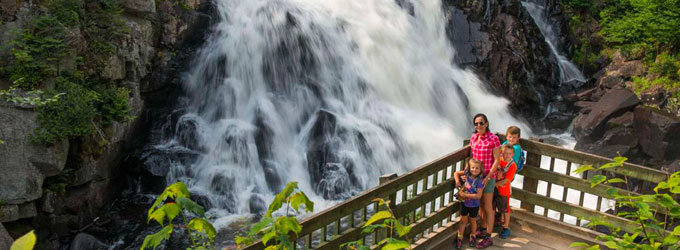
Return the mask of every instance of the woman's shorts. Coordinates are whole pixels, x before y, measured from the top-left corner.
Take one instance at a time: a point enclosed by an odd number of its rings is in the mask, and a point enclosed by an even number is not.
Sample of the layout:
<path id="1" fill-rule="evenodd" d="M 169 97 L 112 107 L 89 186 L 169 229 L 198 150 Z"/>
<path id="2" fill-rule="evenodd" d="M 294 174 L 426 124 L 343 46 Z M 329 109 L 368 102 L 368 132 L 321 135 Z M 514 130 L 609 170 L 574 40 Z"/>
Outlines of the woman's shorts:
<path id="1" fill-rule="evenodd" d="M 461 216 L 468 216 L 471 218 L 476 218 L 478 214 L 479 210 L 479 207 L 467 207 L 463 205 L 461 209 Z"/>
<path id="2" fill-rule="evenodd" d="M 483 191 L 484 194 L 493 193 L 494 193 L 495 184 L 496 180 L 493 178 L 491 178 L 487 183 Z"/>

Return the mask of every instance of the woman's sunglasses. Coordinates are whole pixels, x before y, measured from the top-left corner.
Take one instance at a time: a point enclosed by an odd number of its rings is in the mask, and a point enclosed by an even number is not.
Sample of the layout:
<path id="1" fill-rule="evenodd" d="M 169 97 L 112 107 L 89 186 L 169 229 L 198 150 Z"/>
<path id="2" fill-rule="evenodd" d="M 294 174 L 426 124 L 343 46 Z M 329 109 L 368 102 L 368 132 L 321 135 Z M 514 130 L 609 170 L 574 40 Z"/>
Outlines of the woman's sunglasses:
<path id="1" fill-rule="evenodd" d="M 472 123 L 476 126 L 482 126 L 486 124 L 485 122 L 481 122 L 477 123 Z"/>

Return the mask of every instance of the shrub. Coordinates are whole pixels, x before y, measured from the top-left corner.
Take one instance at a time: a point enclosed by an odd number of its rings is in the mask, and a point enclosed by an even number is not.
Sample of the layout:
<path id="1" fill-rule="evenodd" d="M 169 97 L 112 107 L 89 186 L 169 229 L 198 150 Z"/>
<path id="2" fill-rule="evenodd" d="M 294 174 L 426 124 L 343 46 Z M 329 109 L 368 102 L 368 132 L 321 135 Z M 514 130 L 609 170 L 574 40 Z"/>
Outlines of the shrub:
<path id="1" fill-rule="evenodd" d="M 181 219 L 177 225 L 185 227 L 189 232 L 189 237 L 192 245 L 189 249 L 208 249 L 212 247 L 213 242 L 216 232 L 214 226 L 205 219 L 205 209 L 190 199 L 190 194 L 184 183 L 177 182 L 168 186 L 159 196 L 148 210 L 147 217 L 147 223 L 154 219 L 162 228 L 156 233 L 146 236 L 140 249 L 142 250 L 150 248 L 155 249 L 164 240 L 168 240 L 173 232 L 176 220 L 181 214 Z M 190 220 L 186 218 L 193 215 L 196 216 Z M 166 219 L 168 223 L 165 226 Z"/>
<path id="2" fill-rule="evenodd" d="M 667 45 L 672 47 L 676 47 L 680 45 L 680 26 L 680 0 L 607 0 L 607 5 L 600 13 L 602 28 L 601 33 L 605 39 L 605 41 L 616 45 L 640 43 L 650 43 L 656 46 Z"/>
<path id="3" fill-rule="evenodd" d="M 97 110 L 94 105 L 95 102 L 98 98 L 98 94 L 94 91 L 90 90 L 63 77 L 59 77 L 57 80 L 56 90 L 65 93 L 60 100 L 51 104 L 37 107 L 38 114 L 37 119 L 39 125 L 31 136 L 31 140 L 36 143 L 47 144 L 51 144 L 62 138 L 74 138 L 90 134 L 94 132 L 94 119 L 97 114 Z"/>
<path id="4" fill-rule="evenodd" d="M 59 66 L 59 62 L 63 56 L 67 54 L 67 48 L 63 41 L 65 37 L 65 28 L 55 17 L 47 15 L 43 15 L 31 23 L 29 28 L 24 30 L 19 31 L 17 38 L 11 41 L 12 48 L 11 52 L 14 57 L 15 61 L 8 69 L 10 80 L 14 82 L 20 88 L 29 90 L 38 87 L 47 80 L 57 76 L 60 70 Z"/>
<path id="5" fill-rule="evenodd" d="M 411 243 L 407 236 L 411 229 L 411 226 L 403 226 L 395 216 L 389 206 L 390 201 L 386 201 L 380 198 L 374 200 L 374 202 L 378 202 L 379 206 L 383 206 L 385 210 L 376 213 L 368 219 L 362 227 L 363 229 L 362 233 L 367 234 L 371 234 L 380 229 L 383 229 L 387 231 L 387 237 L 376 244 L 378 247 L 382 246 L 380 250 L 388 250 L 411 249 Z M 339 249 L 358 250 L 370 250 L 371 247 L 364 245 L 363 236 L 361 240 L 348 242 L 341 245 Z M 399 238 L 406 238 L 407 239 L 401 239 Z"/>
<path id="6" fill-rule="evenodd" d="M 615 188 L 608 188 L 608 194 L 614 198 L 618 207 L 628 207 L 633 209 L 618 212 L 616 216 L 621 216 L 631 220 L 638 226 L 634 232 L 624 232 L 619 228 L 604 221 L 593 220 L 587 225 L 591 227 L 598 226 L 604 226 L 610 229 L 613 233 L 608 235 L 598 236 L 596 238 L 605 242 L 606 246 L 611 249 L 680 249 L 680 226 L 672 226 L 672 219 L 680 219 L 680 205 L 674 200 L 672 195 L 680 194 L 680 171 L 669 176 L 668 180 L 658 184 L 654 189 L 654 194 L 644 195 L 619 194 Z M 590 165 L 581 166 L 573 172 L 578 173 L 593 170 L 601 170 L 616 167 L 622 167 L 627 158 L 623 157 L 615 157 L 614 162 L 608 163 L 596 168 Z M 608 179 L 605 175 L 597 174 L 592 177 L 590 182 L 592 187 L 602 184 L 623 183 L 628 191 L 628 177 Z M 592 249 L 600 249 L 599 245 L 590 245 L 580 242 L 575 242 L 570 246 Z M 664 221 L 658 221 L 656 214 L 661 210 L 667 215 Z"/>
<path id="7" fill-rule="evenodd" d="M 313 208 L 314 204 L 303 192 L 298 189 L 297 182 L 289 182 L 281 192 L 277 194 L 268 209 L 264 217 L 257 223 L 252 226 L 246 237 L 240 236 L 236 236 L 236 243 L 241 247 L 253 243 L 256 237 L 261 237 L 263 245 L 268 246 L 266 249 L 271 250 L 293 250 L 295 242 L 290 237 L 291 233 L 297 236 L 303 230 L 296 217 L 289 214 L 291 208 L 297 213 L 303 204 L 306 212 L 313 212 Z M 278 217 L 274 219 L 271 215 L 283 207 L 284 203 L 286 206 L 286 212 L 285 216 Z"/>

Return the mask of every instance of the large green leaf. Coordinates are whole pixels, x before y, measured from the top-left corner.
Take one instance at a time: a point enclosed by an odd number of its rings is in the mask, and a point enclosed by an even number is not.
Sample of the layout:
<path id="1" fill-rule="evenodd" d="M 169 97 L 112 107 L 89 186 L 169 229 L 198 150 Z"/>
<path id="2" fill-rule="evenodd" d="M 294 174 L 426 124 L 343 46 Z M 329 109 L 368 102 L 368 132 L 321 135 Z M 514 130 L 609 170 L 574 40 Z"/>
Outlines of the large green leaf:
<path id="1" fill-rule="evenodd" d="M 399 236 L 402 237 L 410 232 L 411 228 L 410 226 L 403 226 L 397 219 L 395 222 L 395 228 Z"/>
<path id="2" fill-rule="evenodd" d="M 303 192 L 297 192 L 290 197 L 291 205 L 294 208 L 296 212 L 299 210 L 300 205 L 304 204 L 306 212 L 313 212 L 314 204 Z"/>
<path id="3" fill-rule="evenodd" d="M 571 248 L 580 247 L 586 248 L 590 246 L 590 245 L 587 244 L 582 242 L 575 242 L 571 243 L 569 247 Z"/>
<path id="4" fill-rule="evenodd" d="M 382 247 L 382 250 L 392 250 L 407 249 L 411 246 L 410 245 L 407 241 L 399 240 L 391 240 L 393 241 L 389 241 L 386 245 Z"/>
<path id="5" fill-rule="evenodd" d="M 187 188 L 185 184 L 182 182 L 176 182 L 167 187 L 165 191 L 166 192 L 167 192 L 170 198 L 176 199 L 184 197 L 184 198 L 188 198 L 190 197 L 190 193 Z"/>
<path id="6" fill-rule="evenodd" d="M 266 245 L 267 245 L 268 241 L 274 237 L 276 236 L 276 231 L 272 230 L 263 235 L 262 240 L 263 244 Z"/>
<path id="7" fill-rule="evenodd" d="M 617 241 L 611 240 L 606 242 L 605 241 L 605 246 L 606 246 L 611 249 L 618 249 L 620 248 L 616 242 Z"/>
<path id="8" fill-rule="evenodd" d="M 253 238 L 249 237 L 247 237 L 237 236 L 239 235 L 235 236 L 235 243 L 242 246 L 252 244 L 254 242 Z"/>
<path id="9" fill-rule="evenodd" d="M 149 248 L 155 249 L 163 240 L 165 240 L 169 239 L 169 238 L 172 233 L 173 229 L 172 224 L 169 224 L 161 229 L 161 230 L 153 234 L 149 235 L 146 236 L 140 249 L 141 250 L 143 250 Z"/>
<path id="10" fill-rule="evenodd" d="M 268 217 L 264 217 L 257 223 L 252 226 L 248 234 L 248 235 L 252 237 L 253 236 L 260 232 L 263 229 L 271 225 L 274 221 L 272 218 Z"/>
<path id="11" fill-rule="evenodd" d="M 393 217 L 391 213 L 388 211 L 379 211 L 370 218 L 369 219 L 364 225 L 365 226 L 366 226 L 370 225 L 379 220 Z"/>
<path id="12" fill-rule="evenodd" d="M 176 183 L 169 185 L 156 199 L 148 211 L 147 216 L 149 216 L 169 197 L 175 200 L 179 198 L 189 198 L 190 194 L 184 183 L 180 182 L 176 182 Z"/>
<path id="13" fill-rule="evenodd" d="M 678 205 L 678 203 L 668 194 L 661 194 L 656 196 L 656 201 L 661 205 L 667 208 L 671 208 Z"/>
<path id="14" fill-rule="evenodd" d="M 680 226 L 675 226 L 675 228 L 673 230 L 672 234 L 680 236 Z"/>
<path id="15" fill-rule="evenodd" d="M 276 227 L 277 234 L 283 234 L 288 235 L 288 233 L 292 231 L 293 232 L 297 235 L 302 229 L 301 225 L 298 223 L 297 218 L 293 217 L 278 217 L 276 220 L 275 225 L 275 229 Z"/>
<path id="16" fill-rule="evenodd" d="M 33 230 L 31 230 L 31 231 L 22 236 L 13 242 L 13 243 L 10 248 L 10 250 L 32 250 L 34 247 L 37 239 L 35 234 Z"/>
<path id="17" fill-rule="evenodd" d="M 205 209 L 201 206 L 192 200 L 188 198 L 187 198 L 182 197 L 177 199 L 177 203 L 184 209 L 187 211 L 191 212 L 200 216 L 204 216 L 205 214 Z"/>
<path id="18" fill-rule="evenodd" d="M 626 181 L 624 179 L 620 178 L 613 178 L 608 180 L 607 179 L 607 183 L 625 183 Z"/>
<path id="19" fill-rule="evenodd" d="M 163 206 L 156 210 L 151 214 L 149 216 L 147 219 L 147 223 L 152 220 L 158 221 L 157 222 L 162 226 L 164 225 L 164 221 L 167 217 L 169 223 L 171 223 L 174 219 L 177 216 L 182 212 L 181 208 L 178 204 L 174 203 L 168 203 L 163 205 Z"/>
<path id="20" fill-rule="evenodd" d="M 677 244 L 680 240 L 680 237 L 679 237 L 675 235 L 669 235 L 664 238 L 663 243 L 665 245 L 673 245 Z"/>
<path id="21" fill-rule="evenodd" d="M 597 175 L 593 176 L 590 181 L 591 187 L 592 188 L 593 188 L 598 185 L 602 183 L 606 180 L 606 176 L 597 174 L 599 175 Z"/>
<path id="22" fill-rule="evenodd" d="M 289 182 L 283 190 L 277 194 L 267 210 L 266 217 L 271 217 L 272 213 L 276 211 L 281 208 L 283 204 L 287 201 L 289 196 L 298 188 L 297 183 L 298 182 Z"/>
<path id="23" fill-rule="evenodd" d="M 583 172 L 595 169 L 592 165 L 582 165 L 581 167 L 577 168 L 578 169 L 571 171 L 574 173 L 579 174 Z"/>
<path id="24" fill-rule="evenodd" d="M 216 230 L 212 224 L 202 218 L 197 217 L 197 218 L 192 219 L 187 225 L 188 228 L 206 234 L 212 242 L 212 240 L 216 234 Z"/>

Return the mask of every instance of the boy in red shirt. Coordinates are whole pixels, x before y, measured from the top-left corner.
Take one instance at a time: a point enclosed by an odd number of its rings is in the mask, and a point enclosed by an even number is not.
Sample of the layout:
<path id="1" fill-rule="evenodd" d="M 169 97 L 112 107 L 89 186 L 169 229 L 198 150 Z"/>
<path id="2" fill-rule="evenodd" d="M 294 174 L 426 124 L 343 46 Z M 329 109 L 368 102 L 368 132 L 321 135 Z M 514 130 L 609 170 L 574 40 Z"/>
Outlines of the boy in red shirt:
<path id="1" fill-rule="evenodd" d="M 502 155 L 500 159 L 499 169 L 497 173 L 497 180 L 495 186 L 498 190 L 498 209 L 503 215 L 503 229 L 499 235 L 503 239 L 507 238 L 510 234 L 509 224 L 510 220 L 510 213 L 509 200 L 511 192 L 511 184 L 517 171 L 517 167 L 513 159 L 514 150 L 512 145 L 507 144 L 502 146 L 501 151 Z"/>

